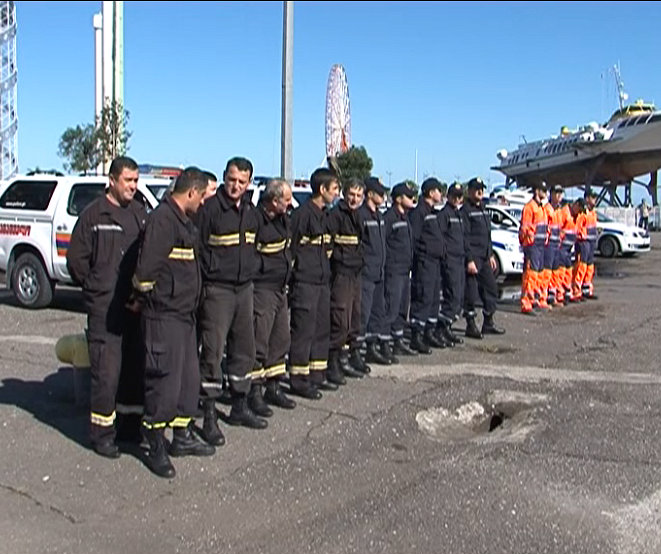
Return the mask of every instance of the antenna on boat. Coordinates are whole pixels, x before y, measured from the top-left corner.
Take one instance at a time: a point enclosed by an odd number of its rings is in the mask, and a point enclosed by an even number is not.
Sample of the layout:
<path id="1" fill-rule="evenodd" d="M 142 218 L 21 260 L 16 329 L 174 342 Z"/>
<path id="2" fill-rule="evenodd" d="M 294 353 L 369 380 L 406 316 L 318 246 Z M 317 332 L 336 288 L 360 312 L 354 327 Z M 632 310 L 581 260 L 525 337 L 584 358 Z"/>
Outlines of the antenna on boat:
<path id="1" fill-rule="evenodd" d="M 624 103 L 628 98 L 628 94 L 624 90 L 624 85 L 621 79 L 619 64 L 619 62 L 613 66 L 613 72 L 615 77 L 618 94 L 618 98 L 620 110 L 624 108 Z"/>
<path id="2" fill-rule="evenodd" d="M 520 137 L 521 141 L 522 139 L 524 143 L 527 144 L 528 142 L 525 136 L 526 135 L 521 134 Z"/>

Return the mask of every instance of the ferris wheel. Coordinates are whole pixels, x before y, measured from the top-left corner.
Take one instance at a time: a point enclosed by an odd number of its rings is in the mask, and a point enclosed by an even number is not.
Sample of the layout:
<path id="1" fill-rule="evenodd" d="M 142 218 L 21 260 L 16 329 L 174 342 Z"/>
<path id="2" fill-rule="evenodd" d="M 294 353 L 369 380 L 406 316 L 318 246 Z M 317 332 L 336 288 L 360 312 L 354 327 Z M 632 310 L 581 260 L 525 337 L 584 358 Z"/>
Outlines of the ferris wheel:
<path id="1" fill-rule="evenodd" d="M 351 127 L 350 106 L 347 77 L 343 65 L 335 64 L 331 68 L 328 80 L 326 96 L 326 119 L 325 123 L 326 157 L 330 159 L 349 150 L 351 143 Z"/>

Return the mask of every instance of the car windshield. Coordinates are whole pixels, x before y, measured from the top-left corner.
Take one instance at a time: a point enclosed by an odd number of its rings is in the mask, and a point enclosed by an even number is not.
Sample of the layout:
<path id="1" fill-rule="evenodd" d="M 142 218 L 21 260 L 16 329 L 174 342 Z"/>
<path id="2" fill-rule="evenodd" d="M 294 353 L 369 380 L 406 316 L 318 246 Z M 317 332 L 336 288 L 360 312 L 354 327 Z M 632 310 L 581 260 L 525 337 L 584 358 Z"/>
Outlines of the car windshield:
<path id="1" fill-rule="evenodd" d="M 149 188 L 149 189 L 159 201 L 162 200 L 163 197 L 168 188 L 168 186 L 163 184 L 163 185 L 150 184 L 146 186 Z"/>
<path id="2" fill-rule="evenodd" d="M 613 222 L 615 221 L 611 218 L 599 212 L 597 212 L 597 221 L 602 222 Z"/>

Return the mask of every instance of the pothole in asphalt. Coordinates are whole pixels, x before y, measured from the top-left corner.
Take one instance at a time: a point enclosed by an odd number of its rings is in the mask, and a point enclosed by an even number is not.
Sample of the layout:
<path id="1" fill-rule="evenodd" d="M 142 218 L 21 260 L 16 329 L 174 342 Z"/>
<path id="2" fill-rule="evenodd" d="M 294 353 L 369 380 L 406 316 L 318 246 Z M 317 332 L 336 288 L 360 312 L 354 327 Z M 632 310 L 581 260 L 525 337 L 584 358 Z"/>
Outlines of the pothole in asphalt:
<path id="1" fill-rule="evenodd" d="M 453 411 L 443 407 L 436 407 L 421 411 L 416 414 L 416 421 L 420 430 L 432 439 L 444 442 L 456 442 L 469 441 L 485 443 L 489 442 L 521 442 L 537 428 L 541 425 L 540 412 L 547 408 L 548 396 L 543 394 L 522 393 L 517 391 L 496 390 L 486 394 L 483 400 L 468 402 Z"/>

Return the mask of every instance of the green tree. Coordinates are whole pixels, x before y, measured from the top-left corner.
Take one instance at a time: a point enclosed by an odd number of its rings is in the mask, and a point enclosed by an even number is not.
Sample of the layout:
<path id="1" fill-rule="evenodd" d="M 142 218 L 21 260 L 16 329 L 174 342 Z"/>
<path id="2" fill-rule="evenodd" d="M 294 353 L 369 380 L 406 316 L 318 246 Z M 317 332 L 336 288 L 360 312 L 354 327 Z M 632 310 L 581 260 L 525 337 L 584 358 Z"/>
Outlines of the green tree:
<path id="1" fill-rule="evenodd" d="M 365 147 L 361 146 L 358 147 L 352 146 L 348 151 L 336 157 L 333 161 L 329 160 L 329 164 L 337 171 L 342 182 L 352 177 L 356 177 L 363 180 L 370 176 L 373 166 L 373 162 L 367 153 Z"/>
<path id="2" fill-rule="evenodd" d="M 58 155 L 66 160 L 63 167 L 68 171 L 85 174 L 103 164 L 107 164 L 116 157 L 125 154 L 128 148 L 128 141 L 131 135 L 127 128 L 129 114 L 120 102 L 110 101 L 105 104 L 95 124 L 79 125 L 67 129 L 60 138 Z"/>
<path id="3" fill-rule="evenodd" d="M 96 122 L 96 129 L 98 146 L 101 158 L 103 162 L 109 162 L 116 157 L 127 153 L 128 147 L 128 141 L 131 135 L 127 128 L 129 117 L 129 113 L 120 102 L 114 101 L 108 101 L 104 106 L 101 113 Z"/>
<path id="4" fill-rule="evenodd" d="M 78 125 L 75 127 L 66 129 L 59 141 L 58 155 L 68 161 L 63 164 L 65 169 L 72 172 L 85 174 L 97 167 L 101 161 L 96 130 L 95 125 L 89 124 L 84 126 Z"/>

